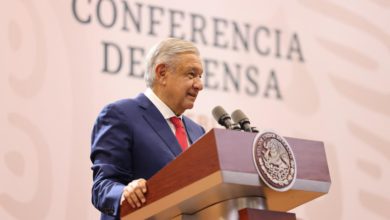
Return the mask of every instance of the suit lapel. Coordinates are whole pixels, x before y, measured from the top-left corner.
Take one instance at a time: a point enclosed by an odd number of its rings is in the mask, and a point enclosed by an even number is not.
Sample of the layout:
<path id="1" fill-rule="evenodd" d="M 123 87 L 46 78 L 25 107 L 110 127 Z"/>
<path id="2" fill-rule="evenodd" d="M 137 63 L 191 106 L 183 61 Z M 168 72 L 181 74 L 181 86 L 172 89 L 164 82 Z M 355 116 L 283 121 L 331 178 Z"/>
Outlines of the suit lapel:
<path id="1" fill-rule="evenodd" d="M 166 123 L 165 119 L 159 111 L 153 104 L 144 94 L 140 94 L 136 99 L 139 103 L 140 107 L 144 109 L 144 112 L 143 117 L 151 127 L 158 135 L 162 140 L 165 144 L 175 156 L 179 155 L 182 151 L 180 146 L 177 140 L 168 124 Z"/>

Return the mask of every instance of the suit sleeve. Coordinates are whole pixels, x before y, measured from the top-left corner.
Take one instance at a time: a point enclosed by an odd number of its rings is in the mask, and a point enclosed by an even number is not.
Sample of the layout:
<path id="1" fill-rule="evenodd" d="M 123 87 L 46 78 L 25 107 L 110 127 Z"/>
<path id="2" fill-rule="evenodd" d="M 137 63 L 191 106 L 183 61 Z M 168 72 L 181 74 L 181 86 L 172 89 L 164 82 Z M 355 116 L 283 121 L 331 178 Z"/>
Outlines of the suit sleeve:
<path id="1" fill-rule="evenodd" d="M 92 140 L 91 153 L 90 157 L 93 164 L 92 166 L 93 174 L 92 201 L 95 207 L 103 213 L 113 216 L 119 216 L 120 204 L 120 200 L 123 189 L 133 178 L 131 163 L 131 152 L 132 134 L 126 122 L 128 119 L 120 112 L 116 106 L 112 104 L 104 108 L 98 117 L 95 123 L 92 134 Z"/>

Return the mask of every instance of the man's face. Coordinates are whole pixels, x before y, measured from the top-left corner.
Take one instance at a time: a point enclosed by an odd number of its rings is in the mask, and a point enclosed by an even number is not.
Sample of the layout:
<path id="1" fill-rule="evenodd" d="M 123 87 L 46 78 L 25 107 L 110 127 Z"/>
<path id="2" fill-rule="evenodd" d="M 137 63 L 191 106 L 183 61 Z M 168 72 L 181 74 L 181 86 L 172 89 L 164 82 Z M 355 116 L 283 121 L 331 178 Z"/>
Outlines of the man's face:
<path id="1" fill-rule="evenodd" d="M 162 100 L 178 115 L 182 114 L 185 110 L 190 109 L 194 106 L 195 101 L 199 91 L 203 89 L 203 85 L 201 79 L 203 71 L 202 65 L 199 57 L 194 54 L 188 53 L 186 54 L 181 54 L 176 57 L 173 65 L 167 67 L 165 76 L 162 81 L 163 85 L 162 96 L 163 94 Z"/>

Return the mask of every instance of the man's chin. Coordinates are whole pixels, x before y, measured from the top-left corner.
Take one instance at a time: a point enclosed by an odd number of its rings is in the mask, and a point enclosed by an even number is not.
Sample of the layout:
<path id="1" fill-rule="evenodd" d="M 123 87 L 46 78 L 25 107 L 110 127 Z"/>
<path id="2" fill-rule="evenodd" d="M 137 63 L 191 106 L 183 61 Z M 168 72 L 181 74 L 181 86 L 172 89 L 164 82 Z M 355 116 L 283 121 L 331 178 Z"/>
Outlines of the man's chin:
<path id="1" fill-rule="evenodd" d="M 192 109 L 194 106 L 195 105 L 190 105 L 185 109 Z"/>
<path id="2" fill-rule="evenodd" d="M 190 102 L 192 103 L 189 103 L 185 105 L 185 109 L 192 109 L 194 106 L 194 102 Z"/>

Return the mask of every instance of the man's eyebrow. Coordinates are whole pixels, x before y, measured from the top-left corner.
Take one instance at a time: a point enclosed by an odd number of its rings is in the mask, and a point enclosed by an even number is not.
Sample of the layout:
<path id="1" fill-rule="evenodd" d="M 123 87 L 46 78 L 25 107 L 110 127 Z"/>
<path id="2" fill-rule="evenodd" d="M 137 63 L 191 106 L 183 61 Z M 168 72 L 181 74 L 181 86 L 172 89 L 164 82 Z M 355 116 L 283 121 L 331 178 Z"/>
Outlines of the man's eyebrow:
<path id="1" fill-rule="evenodd" d="M 190 66 L 190 70 L 194 72 L 203 72 L 203 69 L 201 68 L 196 67 L 192 66 L 191 68 Z"/>

